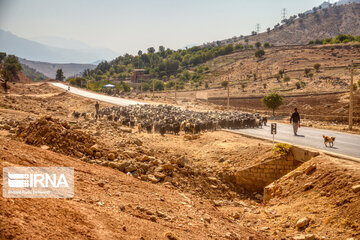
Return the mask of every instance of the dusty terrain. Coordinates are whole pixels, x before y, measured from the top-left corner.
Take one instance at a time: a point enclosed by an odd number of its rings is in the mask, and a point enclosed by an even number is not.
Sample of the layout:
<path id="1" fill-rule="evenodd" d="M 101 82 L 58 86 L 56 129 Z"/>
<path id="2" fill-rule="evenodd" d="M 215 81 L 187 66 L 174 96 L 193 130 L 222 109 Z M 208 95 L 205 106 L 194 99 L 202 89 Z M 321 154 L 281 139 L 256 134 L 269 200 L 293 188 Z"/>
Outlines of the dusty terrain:
<path id="1" fill-rule="evenodd" d="M 184 136 L 147 134 L 104 119 L 96 121 L 91 114 L 94 110 L 94 101 L 72 95 L 47 84 L 15 85 L 7 96 L 1 95 L 0 116 L 0 150 L 1 166 L 70 166 L 75 168 L 75 197 L 71 199 L 7 199 L 0 196 L 0 215 L 2 239 L 22 239 L 37 235 L 39 239 L 245 239 L 305 239 L 305 235 L 322 239 L 343 239 L 359 237 L 359 193 L 351 188 L 360 183 L 359 168 L 358 164 L 320 155 L 275 183 L 277 190 L 268 204 L 263 204 L 263 194 L 248 192 L 221 177 L 223 173 L 233 169 L 239 170 L 273 158 L 272 144 L 259 140 L 252 139 L 221 131 L 202 133 L 198 139 L 186 140 Z M 296 227 L 298 219 L 307 217 L 311 220 L 305 228 L 300 229 Z M 72 114 L 74 110 L 88 113 L 86 117 L 74 118 Z M 305 173 L 308 165 L 316 165 L 316 169 L 309 173 Z M 304 191 L 304 183 L 312 183 L 311 189 Z M 100 103 L 101 108 L 111 104 Z"/>

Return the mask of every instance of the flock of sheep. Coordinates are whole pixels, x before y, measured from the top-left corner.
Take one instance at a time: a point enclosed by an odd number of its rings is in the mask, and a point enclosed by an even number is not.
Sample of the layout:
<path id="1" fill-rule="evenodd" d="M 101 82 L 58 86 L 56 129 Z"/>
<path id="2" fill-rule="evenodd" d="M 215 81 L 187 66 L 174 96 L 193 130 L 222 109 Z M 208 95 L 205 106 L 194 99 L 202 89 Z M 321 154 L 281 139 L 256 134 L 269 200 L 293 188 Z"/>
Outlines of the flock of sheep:
<path id="1" fill-rule="evenodd" d="M 127 126 L 133 127 L 137 127 L 139 131 L 143 130 L 149 133 L 155 132 L 163 135 L 167 133 L 176 134 L 183 130 L 186 134 L 197 134 L 203 131 L 214 131 L 220 128 L 225 129 L 258 128 L 266 124 L 267 118 L 263 117 L 258 114 L 241 113 L 236 111 L 232 112 L 222 112 L 214 111 L 200 112 L 189 110 L 185 110 L 179 107 L 168 105 L 130 105 L 125 107 L 119 106 L 99 109 L 98 118 L 102 119 L 106 119 L 110 121 L 118 121 Z M 73 115 L 77 118 L 85 115 L 74 111 Z"/>

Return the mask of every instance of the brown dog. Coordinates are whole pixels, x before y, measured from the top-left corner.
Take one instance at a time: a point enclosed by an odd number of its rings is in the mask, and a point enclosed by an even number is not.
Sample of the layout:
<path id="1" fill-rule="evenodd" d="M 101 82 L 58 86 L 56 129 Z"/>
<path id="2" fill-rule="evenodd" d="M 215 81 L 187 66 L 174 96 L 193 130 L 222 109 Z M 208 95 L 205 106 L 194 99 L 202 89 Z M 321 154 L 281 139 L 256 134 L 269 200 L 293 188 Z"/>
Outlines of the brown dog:
<path id="1" fill-rule="evenodd" d="M 329 144 L 329 147 L 333 147 L 333 144 L 335 140 L 335 137 L 333 137 L 322 135 L 324 139 L 324 143 L 327 148 L 327 144 Z"/>

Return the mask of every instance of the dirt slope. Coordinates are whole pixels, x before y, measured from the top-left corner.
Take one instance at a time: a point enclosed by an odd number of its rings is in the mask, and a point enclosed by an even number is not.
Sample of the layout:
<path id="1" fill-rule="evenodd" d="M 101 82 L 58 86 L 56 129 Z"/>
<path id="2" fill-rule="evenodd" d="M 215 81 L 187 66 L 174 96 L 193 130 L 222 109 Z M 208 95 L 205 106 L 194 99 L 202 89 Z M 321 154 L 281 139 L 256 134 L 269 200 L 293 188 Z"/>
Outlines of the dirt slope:
<path id="1" fill-rule="evenodd" d="M 267 239 L 254 231 L 240 226 L 208 202 L 193 196 L 150 183 L 146 183 L 112 169 L 85 163 L 76 159 L 9 140 L 0 138 L 1 166 L 67 166 L 75 168 L 75 199 L 6 199 L 0 196 L 1 239 L 22 239 L 37 236 L 37 239 L 166 239 L 165 234 L 171 233 L 184 239 L 225 239 L 226 235 L 242 237 L 252 236 L 256 239 Z"/>

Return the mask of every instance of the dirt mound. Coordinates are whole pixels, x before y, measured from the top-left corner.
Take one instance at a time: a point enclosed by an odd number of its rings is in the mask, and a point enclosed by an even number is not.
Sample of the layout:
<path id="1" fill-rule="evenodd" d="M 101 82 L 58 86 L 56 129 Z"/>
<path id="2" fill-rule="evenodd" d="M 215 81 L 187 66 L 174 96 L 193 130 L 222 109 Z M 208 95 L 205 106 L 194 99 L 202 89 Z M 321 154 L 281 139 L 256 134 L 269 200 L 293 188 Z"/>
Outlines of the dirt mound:
<path id="1" fill-rule="evenodd" d="M 282 178 L 276 181 L 266 189 L 264 198 L 270 198 L 270 212 L 275 212 L 278 217 L 277 222 L 287 231 L 297 231 L 309 233 L 316 233 L 320 236 L 326 236 L 326 239 L 346 239 L 346 237 L 359 237 L 360 235 L 360 167 L 358 163 L 348 162 L 320 155 L 316 157 Z M 310 219 L 306 226 L 302 227 L 297 226 L 301 218 L 306 218 Z"/>
<path id="2" fill-rule="evenodd" d="M 16 133 L 17 136 L 22 139 L 28 144 L 39 146 L 45 149 L 49 149 L 63 154 L 72 156 L 81 157 L 84 155 L 94 155 L 94 152 L 100 152 L 100 150 L 95 146 L 96 142 L 93 137 L 83 132 L 73 129 L 67 122 L 63 122 L 57 119 L 54 119 L 49 116 L 45 116 L 25 126 L 19 126 L 19 127 Z"/>
<path id="3" fill-rule="evenodd" d="M 25 83 L 32 83 L 32 81 L 22 73 L 20 71 L 18 74 L 19 80 L 16 82 Z"/>

